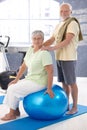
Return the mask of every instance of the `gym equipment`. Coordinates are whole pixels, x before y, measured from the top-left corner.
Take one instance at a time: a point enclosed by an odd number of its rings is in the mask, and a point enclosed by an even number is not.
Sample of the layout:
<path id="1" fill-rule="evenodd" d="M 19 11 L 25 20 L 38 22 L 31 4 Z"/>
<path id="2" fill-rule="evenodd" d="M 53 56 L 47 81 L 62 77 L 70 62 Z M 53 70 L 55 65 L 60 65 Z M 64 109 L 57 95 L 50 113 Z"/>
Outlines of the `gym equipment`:
<path id="1" fill-rule="evenodd" d="M 1 39 L 0 44 L 0 59 L 1 63 L 0 68 L 1 66 L 0 70 L 1 68 L 0 72 L 1 70 L 0 77 L 0 85 L 2 89 L 7 89 L 8 85 L 8 83 L 12 81 L 14 78 L 15 80 L 16 72 L 17 71 L 11 71 L 10 68 L 6 55 L 7 49 L 10 39 L 10 37 L 9 36 L 5 36 L 4 39 L 3 38 L 3 36 L 0 36 L 0 41 Z M 7 38 L 7 41 L 6 42 L 2 42 L 2 38 L 3 40 L 6 38 Z"/>
<path id="2" fill-rule="evenodd" d="M 5 70 L 10 70 L 9 64 L 7 59 L 5 51 L 6 52 L 7 52 L 7 48 L 9 44 L 10 40 L 10 37 L 8 36 L 0 36 L 0 64 L 1 62 L 0 68 L 0 72 L 7 71 Z"/>
<path id="3" fill-rule="evenodd" d="M 6 90 L 8 88 L 8 84 L 13 80 L 15 79 L 16 75 L 16 71 L 5 71 L 1 73 L 0 74 L 0 85 L 2 89 Z"/>
<path id="4" fill-rule="evenodd" d="M 52 88 L 55 95 L 54 94 L 54 98 L 51 98 L 48 94 L 44 94 L 44 93 L 46 89 L 44 89 L 38 92 L 33 93 L 25 97 L 23 101 L 23 105 L 26 112 L 29 116 L 31 118 L 42 120 L 51 120 L 59 118 L 62 116 L 63 116 L 67 109 L 68 105 L 68 100 L 67 96 L 65 92 L 61 87 L 57 85 L 53 85 Z"/>

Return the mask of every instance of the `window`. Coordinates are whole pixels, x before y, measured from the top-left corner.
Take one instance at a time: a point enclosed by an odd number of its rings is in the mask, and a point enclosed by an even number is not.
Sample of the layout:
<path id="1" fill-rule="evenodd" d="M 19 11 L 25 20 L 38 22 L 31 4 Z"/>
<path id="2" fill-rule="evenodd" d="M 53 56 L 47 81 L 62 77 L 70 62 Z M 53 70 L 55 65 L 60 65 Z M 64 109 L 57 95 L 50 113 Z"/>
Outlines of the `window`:
<path id="1" fill-rule="evenodd" d="M 10 36 L 10 46 L 23 46 L 21 45 L 25 43 L 26 45 L 29 41 L 29 1 L 27 0 L 6 0 L 0 3 L 0 35 L 5 36 L 5 35 Z"/>
<path id="2" fill-rule="evenodd" d="M 30 0 L 30 32 L 31 32 L 36 29 L 41 29 L 45 34 L 45 39 L 49 38 L 49 37 L 52 33 L 53 30 L 55 26 L 59 21 L 59 3 L 53 0 L 40 0 L 34 1 L 36 0 Z"/>
<path id="3" fill-rule="evenodd" d="M 59 3 L 53 0 L 6 0 L 0 3 L 0 35 L 9 36 L 10 36 L 10 42 L 9 46 L 20 46 L 20 47 L 24 46 L 28 46 L 30 43 L 31 42 L 30 39 L 32 31 L 38 29 L 42 30 L 45 34 L 45 39 L 47 39 L 51 34 L 56 24 L 58 23 L 59 19 L 59 13 L 58 6 L 59 8 Z"/>

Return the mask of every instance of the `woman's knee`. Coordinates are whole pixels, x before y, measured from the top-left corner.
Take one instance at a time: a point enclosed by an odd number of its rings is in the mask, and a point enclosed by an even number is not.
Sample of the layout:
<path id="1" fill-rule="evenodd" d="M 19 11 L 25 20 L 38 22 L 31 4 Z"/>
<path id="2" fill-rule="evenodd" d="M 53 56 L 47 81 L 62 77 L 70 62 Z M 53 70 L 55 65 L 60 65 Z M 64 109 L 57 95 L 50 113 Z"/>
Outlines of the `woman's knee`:
<path id="1" fill-rule="evenodd" d="M 10 91 L 10 92 L 13 91 L 14 93 L 15 87 L 16 89 L 15 84 L 14 86 L 13 84 L 9 86 L 7 90 L 7 92 Z"/>

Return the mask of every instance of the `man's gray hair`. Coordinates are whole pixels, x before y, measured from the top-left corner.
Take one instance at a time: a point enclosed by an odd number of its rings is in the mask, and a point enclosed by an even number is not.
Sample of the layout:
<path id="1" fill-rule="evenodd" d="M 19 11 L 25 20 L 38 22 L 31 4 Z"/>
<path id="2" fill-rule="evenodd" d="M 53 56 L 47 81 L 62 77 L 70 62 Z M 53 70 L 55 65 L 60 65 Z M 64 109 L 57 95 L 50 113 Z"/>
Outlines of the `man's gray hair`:
<path id="1" fill-rule="evenodd" d="M 67 3 L 62 3 L 60 6 L 60 7 L 64 5 L 70 6 L 69 7 L 69 8 L 72 12 L 72 8 L 71 4 Z"/>
<path id="2" fill-rule="evenodd" d="M 44 41 L 44 33 L 40 30 L 36 30 L 32 32 L 32 37 L 35 35 L 40 35 Z"/>

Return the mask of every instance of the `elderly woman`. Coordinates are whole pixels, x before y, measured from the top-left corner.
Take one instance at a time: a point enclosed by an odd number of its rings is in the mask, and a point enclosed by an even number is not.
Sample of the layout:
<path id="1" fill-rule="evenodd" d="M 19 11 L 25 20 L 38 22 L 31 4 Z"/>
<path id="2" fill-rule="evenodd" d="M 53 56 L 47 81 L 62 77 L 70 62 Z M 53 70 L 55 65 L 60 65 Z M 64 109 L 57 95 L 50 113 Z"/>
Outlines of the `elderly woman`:
<path id="1" fill-rule="evenodd" d="M 22 64 L 18 73 L 16 77 L 16 79 L 11 82 L 10 82 L 9 86 L 7 90 L 7 93 L 4 100 L 4 103 L 8 105 L 10 109 L 9 113 L 5 115 L 5 116 L 0 119 L 5 121 L 9 120 L 16 119 L 17 116 L 20 116 L 19 105 L 20 98 L 23 98 L 29 94 L 36 92 L 45 88 L 48 88 L 46 89 L 46 93 L 48 93 L 51 98 L 54 96 L 53 92 L 51 88 L 52 87 L 53 75 L 53 69 L 52 60 L 51 56 L 49 52 L 44 50 L 42 52 L 41 48 L 43 43 L 44 37 L 44 33 L 42 31 L 38 30 L 37 30 L 32 33 L 32 46 L 30 47 L 29 48 L 24 58 L 23 64 Z M 19 80 L 27 68 L 28 70 L 28 72 L 25 78 L 20 80 Z"/>

